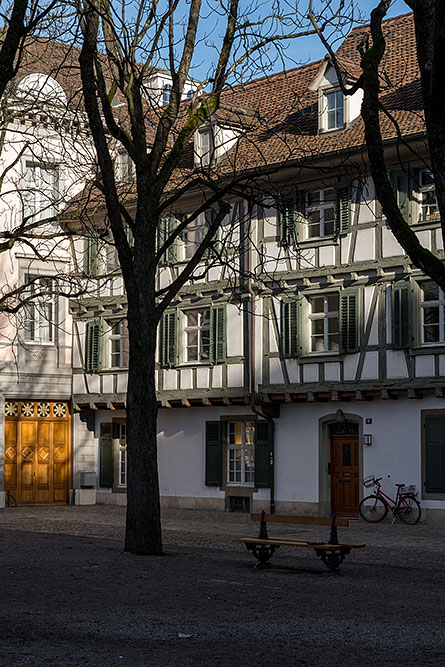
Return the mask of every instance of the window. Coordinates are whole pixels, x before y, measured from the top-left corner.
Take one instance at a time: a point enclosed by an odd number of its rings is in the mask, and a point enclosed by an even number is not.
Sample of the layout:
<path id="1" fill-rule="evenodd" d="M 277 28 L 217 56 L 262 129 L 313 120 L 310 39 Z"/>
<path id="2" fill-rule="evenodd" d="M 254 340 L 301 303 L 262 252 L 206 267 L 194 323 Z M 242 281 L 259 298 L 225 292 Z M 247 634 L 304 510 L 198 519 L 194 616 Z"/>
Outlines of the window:
<path id="1" fill-rule="evenodd" d="M 54 342 L 55 297 L 53 292 L 51 279 L 41 277 L 27 276 L 26 283 L 34 279 L 34 281 L 27 290 L 26 296 L 30 298 L 30 302 L 24 306 L 24 341 L 43 344 L 50 344 Z"/>
<path id="2" fill-rule="evenodd" d="M 344 124 L 344 98 L 341 91 L 325 93 L 326 117 L 326 129 L 327 131 L 343 128 Z"/>
<path id="3" fill-rule="evenodd" d="M 163 87 L 162 100 L 163 104 L 169 104 L 170 100 L 171 100 L 172 89 L 172 85 L 170 84 L 165 84 Z"/>
<path id="4" fill-rule="evenodd" d="M 336 192 L 334 188 L 329 188 L 307 193 L 307 203 L 306 208 L 308 231 L 308 238 L 312 238 L 333 235 L 335 230 L 335 216 Z"/>
<path id="5" fill-rule="evenodd" d="M 128 368 L 129 344 L 127 321 L 128 320 L 124 319 L 118 322 L 108 322 L 108 324 L 111 328 L 109 338 L 109 349 L 110 353 L 109 360 L 109 364 L 111 368 Z"/>
<path id="6" fill-rule="evenodd" d="M 419 176 L 419 221 L 422 222 L 439 220 L 439 214 L 437 201 L 435 191 L 434 176 L 430 170 L 421 170 Z"/>
<path id="7" fill-rule="evenodd" d="M 128 183 L 133 180 L 134 166 L 132 161 L 130 157 L 126 151 L 120 151 L 116 154 L 115 163 L 115 168 L 116 178 L 119 182 L 124 183 Z"/>
<path id="8" fill-rule="evenodd" d="M 309 311 L 310 334 L 310 352 L 339 352 L 339 295 L 336 293 L 327 295 L 310 297 L 309 301 L 310 313 Z"/>
<path id="9" fill-rule="evenodd" d="M 425 497 L 437 497 L 442 499 L 445 492 L 445 413 L 438 411 L 428 411 L 423 414 L 424 432 L 423 455 L 424 485 L 424 490 L 426 494 L 432 494 Z"/>
<path id="10" fill-rule="evenodd" d="M 232 484 L 253 486 L 255 479 L 255 422 L 251 421 L 232 421 L 227 423 L 227 483 Z"/>
<path id="11" fill-rule="evenodd" d="M 181 239 L 183 243 L 183 254 L 185 259 L 189 259 L 192 258 L 200 245 L 206 233 L 206 226 L 203 220 L 203 216 L 199 216 L 185 228 L 181 235 Z"/>
<path id="12" fill-rule="evenodd" d="M 118 458 L 118 467 L 119 465 L 118 474 L 119 486 L 127 486 L 127 452 L 126 429 L 126 424 L 114 424 L 117 429 L 118 449 L 119 453 Z"/>
<path id="13" fill-rule="evenodd" d="M 186 94 L 187 99 L 191 99 L 193 97 L 194 93 L 193 89 L 189 89 L 191 90 L 188 90 L 187 95 Z"/>
<path id="14" fill-rule="evenodd" d="M 445 294 L 435 283 L 424 283 L 422 286 L 422 300 L 421 304 L 422 316 L 422 342 L 426 345 L 430 344 L 445 343 Z"/>
<path id="15" fill-rule="evenodd" d="M 57 168 L 53 165 L 46 165 L 27 161 L 25 173 L 24 210 L 24 217 L 37 221 L 52 217 L 56 214 L 57 190 Z"/>
<path id="16" fill-rule="evenodd" d="M 204 308 L 184 312 L 185 322 L 185 361 L 189 362 L 194 361 L 210 361 L 210 308 Z"/>
<path id="17" fill-rule="evenodd" d="M 211 127 L 205 127 L 198 130 L 196 135 L 197 139 L 196 150 L 196 164 L 202 166 L 208 166 L 213 162 L 215 150 L 214 129 Z"/>

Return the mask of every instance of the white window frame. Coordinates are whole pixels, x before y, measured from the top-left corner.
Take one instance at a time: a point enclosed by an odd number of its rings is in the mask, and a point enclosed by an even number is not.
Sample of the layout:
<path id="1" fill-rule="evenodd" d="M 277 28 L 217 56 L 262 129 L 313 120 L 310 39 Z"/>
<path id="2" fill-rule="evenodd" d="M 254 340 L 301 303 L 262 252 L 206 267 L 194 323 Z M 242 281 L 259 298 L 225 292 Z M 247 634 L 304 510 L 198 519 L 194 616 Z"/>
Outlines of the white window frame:
<path id="1" fill-rule="evenodd" d="M 128 368 L 128 363 L 125 363 L 125 357 L 128 356 L 129 351 L 128 346 L 128 330 L 126 317 L 124 319 L 117 321 L 109 320 L 107 323 L 110 328 L 108 339 L 109 339 L 109 353 L 108 357 L 109 361 L 109 368 Z M 113 351 L 113 343 L 118 342 L 119 349 L 117 351 Z M 113 357 L 118 355 L 118 365 L 115 365 Z M 115 327 L 119 328 L 117 332 L 113 333 Z"/>
<path id="2" fill-rule="evenodd" d="M 433 182 L 422 186 L 422 175 L 425 173 L 433 174 L 429 169 L 424 169 L 419 172 L 419 183 L 418 187 L 419 195 L 419 222 L 436 222 L 440 220 L 437 199 L 435 195 L 435 189 L 434 178 Z M 424 203 L 423 200 L 425 194 L 434 192 L 435 201 L 434 205 Z M 433 213 L 424 215 L 429 209 L 434 209 Z M 432 218 L 428 219 L 432 214 Z"/>
<path id="3" fill-rule="evenodd" d="M 195 165 L 203 167 L 213 164 L 215 157 L 215 151 L 216 147 L 215 142 L 216 126 L 212 123 L 208 123 L 196 131 L 195 138 Z"/>
<path id="4" fill-rule="evenodd" d="M 226 443 L 227 441 L 227 462 L 226 477 L 228 486 L 235 486 L 254 487 L 255 479 L 255 440 L 256 424 L 254 420 L 234 420 L 227 421 Z M 231 442 L 231 424 L 235 425 L 234 436 L 236 433 L 236 424 L 241 425 L 241 443 Z M 251 442 L 248 442 L 247 435 L 249 431 L 245 426 L 249 423 L 251 430 Z M 246 458 L 250 458 L 252 464 L 248 470 L 246 467 Z"/>
<path id="5" fill-rule="evenodd" d="M 337 333 L 339 339 L 340 337 L 340 315 L 339 306 L 340 297 L 338 292 L 333 292 L 320 295 L 315 295 L 308 296 L 309 308 L 308 316 L 309 328 L 310 354 L 339 354 L 340 340 L 338 349 L 329 349 L 329 338 L 333 333 Z M 323 319 L 323 350 L 317 350 L 313 349 L 313 337 L 320 338 L 320 335 L 313 333 L 312 323 Z M 323 311 L 312 313 L 313 300 L 316 298 L 323 298 Z M 336 295 L 338 299 L 338 307 L 336 311 L 329 311 L 328 298 Z M 337 332 L 329 332 L 329 321 L 336 318 L 338 323 Z"/>
<path id="6" fill-rule="evenodd" d="M 184 362 L 187 363 L 195 364 L 199 363 L 206 364 L 210 363 L 210 326 L 211 310 L 210 306 L 199 307 L 201 308 L 188 309 L 181 312 L 184 319 L 184 325 L 183 329 L 184 333 Z M 188 316 L 192 313 L 196 313 L 198 324 L 196 325 L 188 325 Z M 208 332 L 208 354 L 205 356 L 203 337 L 203 332 Z M 189 334 L 193 333 L 197 333 L 197 344 L 192 346 L 189 342 Z M 189 358 L 189 348 L 196 347 L 197 349 L 197 359 L 193 359 Z M 204 311 L 207 315 L 208 325 L 203 326 L 202 322 Z"/>
<path id="7" fill-rule="evenodd" d="M 306 200 L 305 213 L 307 228 L 307 239 L 312 239 L 326 237 L 326 236 L 331 237 L 335 235 L 335 218 L 336 196 L 336 192 L 334 187 L 327 187 L 325 188 L 306 193 Z M 310 234 L 311 226 L 316 226 L 310 224 L 309 218 L 310 214 L 315 211 L 319 211 L 320 216 L 319 225 L 319 234 L 312 236 Z M 310 196 L 317 192 L 320 194 L 320 201 L 315 205 L 310 205 Z M 333 209 L 333 220 L 325 223 L 325 210 Z M 325 201 L 325 194 L 328 190 L 333 192 L 333 199 Z M 326 233 L 326 224 L 332 224 L 332 232 Z"/>
<path id="8" fill-rule="evenodd" d="M 35 278 L 35 282 L 28 287 L 26 291 L 32 297 L 36 290 L 44 292 L 42 296 L 31 299 L 29 303 L 24 305 L 23 310 L 24 317 L 23 334 L 24 341 L 28 344 L 33 344 L 51 346 L 55 345 L 55 327 L 57 300 L 53 291 L 53 286 L 51 278 L 32 275 L 25 276 L 25 283 Z"/>
<path id="9" fill-rule="evenodd" d="M 445 345 L 445 294 L 441 288 L 433 283 L 424 282 L 421 286 L 422 291 L 420 307 L 421 305 L 421 327 L 422 331 L 421 333 L 422 345 L 427 347 L 441 345 Z M 439 320 L 437 324 L 439 332 L 439 340 L 435 341 L 425 341 L 425 327 L 428 326 L 425 322 L 425 309 L 435 307 L 439 308 Z M 438 299 L 425 301 L 424 298 L 424 289 L 428 286 L 438 287 Z"/>
<path id="10" fill-rule="evenodd" d="M 173 87 L 171 83 L 166 83 L 163 85 L 162 92 L 162 101 L 163 105 L 166 105 L 170 103 Z"/>
<path id="11" fill-rule="evenodd" d="M 23 213 L 28 222 L 36 222 L 56 216 L 57 210 L 59 177 L 59 166 L 55 164 L 40 162 L 28 158 L 24 162 L 24 181 L 23 204 Z M 51 183 L 43 175 L 44 173 L 53 175 Z"/>
<path id="12" fill-rule="evenodd" d="M 343 91 L 336 89 L 338 90 L 326 90 L 324 93 L 325 116 L 324 131 L 329 132 L 344 128 L 345 124 L 345 97 L 342 92 Z M 335 120 L 335 124 L 329 127 L 329 120 L 332 114 Z M 330 107 L 330 98 L 334 98 L 334 106 Z M 338 112 L 341 111 L 341 118 L 338 120 Z M 337 104 L 339 99 L 341 99 L 341 105 Z"/>

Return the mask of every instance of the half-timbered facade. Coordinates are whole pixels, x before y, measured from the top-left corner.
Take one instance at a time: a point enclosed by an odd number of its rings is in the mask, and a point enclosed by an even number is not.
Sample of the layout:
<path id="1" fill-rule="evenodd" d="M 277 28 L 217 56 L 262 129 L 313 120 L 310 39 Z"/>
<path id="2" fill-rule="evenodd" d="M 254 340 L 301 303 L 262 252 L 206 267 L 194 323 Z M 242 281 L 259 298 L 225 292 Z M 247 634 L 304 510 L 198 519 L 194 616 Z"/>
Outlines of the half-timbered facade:
<path id="1" fill-rule="evenodd" d="M 198 271 L 166 311 L 161 324 L 157 379 L 159 409 L 159 462 L 162 503 L 169 506 L 246 510 L 273 505 L 277 510 L 317 515 L 356 514 L 366 475 L 382 476 L 388 491 L 400 482 L 416 485 L 424 507 L 436 517 L 445 510 L 445 297 L 441 290 L 410 263 L 382 216 L 368 172 L 359 97 L 344 98 L 329 59 L 229 91 L 227 100 L 256 112 L 261 124 L 246 137 L 233 131 L 231 139 L 237 143 L 237 165 L 257 169 L 259 189 L 263 189 L 254 206 L 236 197 L 221 228 L 232 259 L 223 263 L 207 256 L 208 272 Z M 97 502 L 125 503 L 126 473 L 125 395 L 127 382 L 128 345 L 126 303 L 122 280 L 109 244 L 83 252 L 99 276 L 96 296 L 73 303 L 73 398 L 76 422 L 74 447 L 85 456 L 85 477 L 78 486 L 95 490 Z M 387 161 L 399 206 L 422 243 L 443 259 L 444 250 L 424 135 L 411 15 L 385 21 L 387 51 L 382 99 L 398 124 L 397 131 L 388 118 L 381 118 Z M 206 219 L 194 223 L 169 250 L 159 273 L 159 286 L 168 285 L 198 242 Z M 336 54 L 348 80 L 357 74 L 356 43 L 360 33 L 354 30 Z M 175 225 L 175 211 L 164 224 Z"/>

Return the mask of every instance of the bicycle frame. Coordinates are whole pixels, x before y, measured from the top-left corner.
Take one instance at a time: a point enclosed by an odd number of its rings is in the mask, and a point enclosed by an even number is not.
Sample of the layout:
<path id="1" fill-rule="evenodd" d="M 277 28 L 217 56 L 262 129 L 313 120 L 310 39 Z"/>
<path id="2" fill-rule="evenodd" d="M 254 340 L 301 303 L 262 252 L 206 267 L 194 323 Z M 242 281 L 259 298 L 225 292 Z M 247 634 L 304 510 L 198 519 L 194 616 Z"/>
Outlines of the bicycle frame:
<path id="1" fill-rule="evenodd" d="M 395 500 L 387 494 L 381 490 L 381 484 L 377 483 L 376 497 L 381 499 L 382 501 L 392 513 L 394 515 L 400 514 L 405 511 L 407 505 L 404 501 L 404 495 L 400 493 L 400 487 L 397 487 L 397 492 Z M 400 507 L 400 504 L 405 506 Z"/>

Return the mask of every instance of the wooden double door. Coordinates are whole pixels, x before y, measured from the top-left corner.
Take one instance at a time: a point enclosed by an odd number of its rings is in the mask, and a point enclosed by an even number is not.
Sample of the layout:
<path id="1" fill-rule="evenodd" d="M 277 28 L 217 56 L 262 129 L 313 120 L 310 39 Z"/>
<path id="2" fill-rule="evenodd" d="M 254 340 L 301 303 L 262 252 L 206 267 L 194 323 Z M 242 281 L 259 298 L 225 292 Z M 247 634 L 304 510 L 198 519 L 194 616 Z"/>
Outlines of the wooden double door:
<path id="1" fill-rule="evenodd" d="M 68 502 L 70 471 L 69 461 L 70 451 L 70 420 L 68 404 L 64 402 L 38 401 L 5 401 L 5 491 L 10 491 L 19 504 L 64 504 Z"/>
<path id="2" fill-rule="evenodd" d="M 337 435 L 331 437 L 331 467 L 331 512 L 339 515 L 348 516 L 356 516 L 358 512 L 359 496 L 359 469 L 358 446 L 358 435 Z"/>

